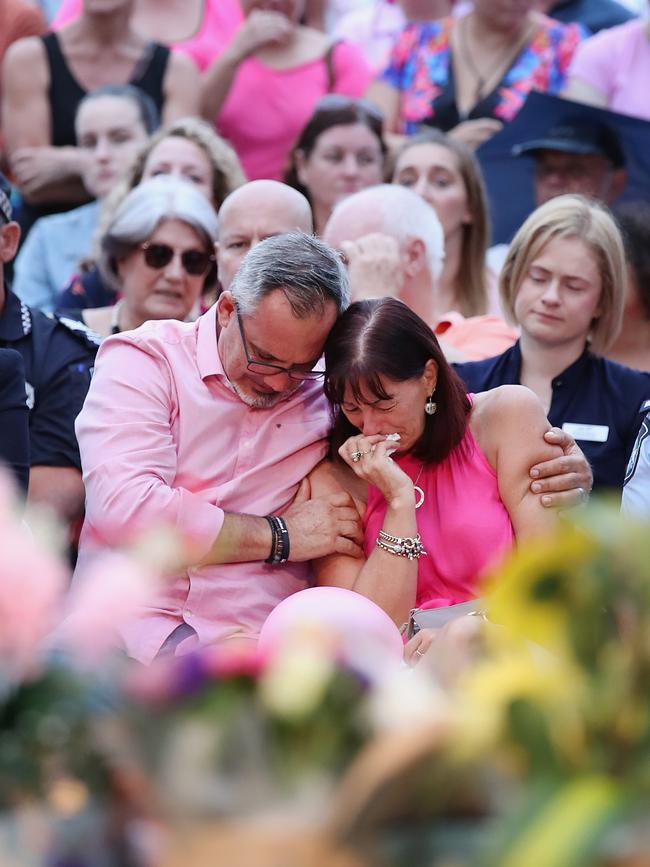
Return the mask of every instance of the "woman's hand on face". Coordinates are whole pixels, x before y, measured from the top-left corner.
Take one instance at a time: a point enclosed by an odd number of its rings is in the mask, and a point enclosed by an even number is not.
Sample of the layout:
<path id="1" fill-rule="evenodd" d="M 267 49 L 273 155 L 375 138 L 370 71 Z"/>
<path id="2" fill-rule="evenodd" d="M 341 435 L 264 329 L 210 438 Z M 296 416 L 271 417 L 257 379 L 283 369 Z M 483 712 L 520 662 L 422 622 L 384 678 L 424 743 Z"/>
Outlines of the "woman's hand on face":
<path id="1" fill-rule="evenodd" d="M 231 49 L 240 62 L 263 47 L 282 46 L 288 43 L 295 28 L 294 24 L 284 15 L 276 11 L 269 10 L 253 9 L 243 22 L 236 34 L 231 44 Z"/>
<path id="2" fill-rule="evenodd" d="M 548 508 L 566 509 L 585 503 L 593 485 L 593 474 L 587 459 L 572 437 L 567 433 L 558 428 L 551 428 L 544 436 L 546 441 L 563 449 L 563 456 L 534 465 L 529 472 L 532 478 L 530 487 L 532 492 L 541 496 L 542 505 Z"/>
<path id="3" fill-rule="evenodd" d="M 389 507 L 414 506 L 415 500 L 414 486 L 412 480 L 390 457 L 390 453 L 395 450 L 395 441 L 386 439 L 384 433 L 370 436 L 355 436 L 348 439 L 339 449 L 339 455 L 358 477 L 368 482 L 381 491 Z"/>

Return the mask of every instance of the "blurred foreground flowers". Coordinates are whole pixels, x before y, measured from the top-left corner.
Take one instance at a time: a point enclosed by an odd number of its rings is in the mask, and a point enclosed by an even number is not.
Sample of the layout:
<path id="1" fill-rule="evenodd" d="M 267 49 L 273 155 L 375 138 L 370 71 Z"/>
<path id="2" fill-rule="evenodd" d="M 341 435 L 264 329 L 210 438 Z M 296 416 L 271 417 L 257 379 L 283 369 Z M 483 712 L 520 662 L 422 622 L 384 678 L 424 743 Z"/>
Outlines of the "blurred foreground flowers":
<path id="1" fill-rule="evenodd" d="M 556 537 L 522 547 L 491 581 L 484 594 L 491 622 L 484 626 L 479 649 L 451 684 L 435 675 L 435 654 L 410 671 L 400 664 L 389 634 L 378 620 L 375 632 L 341 603 L 343 629 L 333 629 L 336 607 L 324 618 L 326 595 L 303 616 L 277 628 L 280 639 L 254 647 L 215 647 L 141 667 L 116 650 L 116 627 L 143 603 L 155 582 L 155 556 L 142 560 L 141 549 L 157 547 L 153 536 L 136 554 L 113 554 L 96 561 L 91 572 L 68 594 L 69 578 L 50 542 L 56 534 L 27 530 L 13 514 L 9 496 L 0 487 L 0 608 L 4 624 L 0 641 L 0 864 L 4 867 L 170 867 L 232 864 L 238 867 L 453 867 L 601 867 L 643 865 L 650 847 L 650 533 L 599 505 L 560 525 Z"/>

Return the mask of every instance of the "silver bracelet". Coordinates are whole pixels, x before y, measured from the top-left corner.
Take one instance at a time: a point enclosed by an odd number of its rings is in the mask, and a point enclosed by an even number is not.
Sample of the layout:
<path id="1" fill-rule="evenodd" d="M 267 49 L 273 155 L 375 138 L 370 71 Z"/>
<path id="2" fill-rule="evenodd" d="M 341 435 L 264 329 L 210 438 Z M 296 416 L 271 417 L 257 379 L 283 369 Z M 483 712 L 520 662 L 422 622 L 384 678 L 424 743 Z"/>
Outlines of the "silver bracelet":
<path id="1" fill-rule="evenodd" d="M 421 542 L 421 538 L 419 533 L 412 537 L 401 537 L 392 535 L 380 530 L 376 543 L 378 547 L 394 555 L 407 557 L 410 560 L 419 559 L 421 555 L 427 555 Z"/>

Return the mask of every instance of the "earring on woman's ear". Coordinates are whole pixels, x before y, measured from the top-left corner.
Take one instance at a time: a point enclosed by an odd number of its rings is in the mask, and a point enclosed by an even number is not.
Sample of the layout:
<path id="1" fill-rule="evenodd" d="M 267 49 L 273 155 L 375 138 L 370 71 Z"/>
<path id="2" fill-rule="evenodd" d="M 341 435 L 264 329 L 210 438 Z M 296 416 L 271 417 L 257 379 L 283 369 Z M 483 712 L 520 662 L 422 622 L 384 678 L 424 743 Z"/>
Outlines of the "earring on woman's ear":
<path id="1" fill-rule="evenodd" d="M 425 402 L 425 413 L 431 416 L 435 414 L 437 410 L 437 403 L 433 399 L 435 392 L 435 388 Z"/>

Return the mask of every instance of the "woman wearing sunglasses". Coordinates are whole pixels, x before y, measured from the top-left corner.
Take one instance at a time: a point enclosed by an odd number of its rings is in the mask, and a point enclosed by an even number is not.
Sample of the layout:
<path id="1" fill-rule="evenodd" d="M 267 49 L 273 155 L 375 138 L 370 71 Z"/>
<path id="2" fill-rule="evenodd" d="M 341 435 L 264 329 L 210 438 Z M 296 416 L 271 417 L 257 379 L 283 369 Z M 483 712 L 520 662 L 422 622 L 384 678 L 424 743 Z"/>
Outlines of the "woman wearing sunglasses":
<path id="1" fill-rule="evenodd" d="M 165 319 L 187 320 L 198 313 L 198 303 L 202 292 L 213 284 L 216 278 L 214 247 L 217 235 L 217 219 L 215 211 L 203 194 L 191 184 L 173 177 L 165 176 L 145 181 L 130 192 L 116 211 L 101 240 L 100 274 L 121 295 L 115 306 L 74 311 L 72 315 L 102 336 L 136 328 L 148 320 Z"/>

